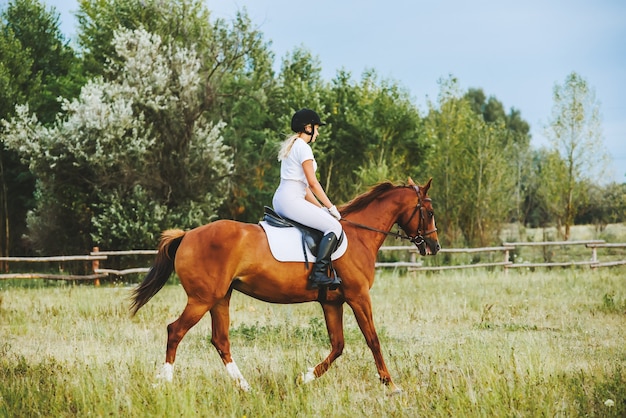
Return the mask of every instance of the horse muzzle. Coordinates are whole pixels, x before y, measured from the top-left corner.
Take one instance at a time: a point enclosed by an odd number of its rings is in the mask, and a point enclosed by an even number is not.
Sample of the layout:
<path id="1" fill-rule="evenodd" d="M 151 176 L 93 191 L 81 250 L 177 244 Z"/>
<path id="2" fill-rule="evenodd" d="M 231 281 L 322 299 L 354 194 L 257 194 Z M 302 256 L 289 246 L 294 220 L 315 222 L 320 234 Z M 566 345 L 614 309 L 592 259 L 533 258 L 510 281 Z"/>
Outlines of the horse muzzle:
<path id="1" fill-rule="evenodd" d="M 436 255 L 439 251 L 441 248 L 440 244 L 439 244 L 438 240 L 426 240 L 427 245 L 426 247 L 428 256 L 429 255 Z"/>
<path id="2" fill-rule="evenodd" d="M 436 255 L 441 248 L 438 240 L 434 240 L 427 237 L 426 238 L 419 236 L 411 238 L 411 242 L 415 245 L 422 256 L 431 255 Z"/>
<path id="3" fill-rule="evenodd" d="M 419 251 L 422 256 L 431 255 L 435 255 L 440 251 L 441 247 L 438 240 L 434 240 L 427 238 L 423 238 L 420 240 L 414 242 Z"/>

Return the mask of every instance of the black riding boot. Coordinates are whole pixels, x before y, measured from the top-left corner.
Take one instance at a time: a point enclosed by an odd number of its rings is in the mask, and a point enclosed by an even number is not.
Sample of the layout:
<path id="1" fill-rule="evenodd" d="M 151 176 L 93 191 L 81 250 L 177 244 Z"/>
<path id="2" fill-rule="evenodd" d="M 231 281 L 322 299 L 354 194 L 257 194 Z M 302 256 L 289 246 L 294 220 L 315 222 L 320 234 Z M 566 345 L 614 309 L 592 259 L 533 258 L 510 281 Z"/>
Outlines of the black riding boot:
<path id="1" fill-rule="evenodd" d="M 342 280 L 338 277 L 329 277 L 329 272 L 331 260 L 331 254 L 335 249 L 337 242 L 337 236 L 331 232 L 324 235 L 319 245 L 317 257 L 312 272 L 309 277 L 309 288 L 316 289 L 325 286 L 329 286 L 330 290 L 335 290 L 340 284 Z"/>

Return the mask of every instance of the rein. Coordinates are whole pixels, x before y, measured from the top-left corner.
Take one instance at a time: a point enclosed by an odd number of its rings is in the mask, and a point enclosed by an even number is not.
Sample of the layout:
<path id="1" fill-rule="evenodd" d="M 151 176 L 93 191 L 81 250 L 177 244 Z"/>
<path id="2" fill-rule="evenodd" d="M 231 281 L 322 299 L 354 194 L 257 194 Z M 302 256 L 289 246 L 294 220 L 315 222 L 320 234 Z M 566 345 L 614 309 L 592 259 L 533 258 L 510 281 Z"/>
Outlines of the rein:
<path id="1" fill-rule="evenodd" d="M 351 221 L 347 219 L 343 218 L 340 220 L 355 226 L 364 229 L 384 234 L 388 236 L 392 236 L 396 238 L 409 240 L 410 242 L 419 247 L 425 243 L 424 237 L 432 234 L 437 231 L 437 227 L 428 231 L 422 232 L 422 225 L 425 221 L 423 211 L 422 201 L 431 201 L 430 197 L 422 199 L 421 194 L 417 186 L 413 186 L 418 198 L 418 202 L 407 223 L 409 224 L 418 211 L 420 212 L 420 219 L 418 225 L 417 233 L 415 235 L 411 236 L 405 233 L 405 235 L 391 231 L 387 231 Z"/>

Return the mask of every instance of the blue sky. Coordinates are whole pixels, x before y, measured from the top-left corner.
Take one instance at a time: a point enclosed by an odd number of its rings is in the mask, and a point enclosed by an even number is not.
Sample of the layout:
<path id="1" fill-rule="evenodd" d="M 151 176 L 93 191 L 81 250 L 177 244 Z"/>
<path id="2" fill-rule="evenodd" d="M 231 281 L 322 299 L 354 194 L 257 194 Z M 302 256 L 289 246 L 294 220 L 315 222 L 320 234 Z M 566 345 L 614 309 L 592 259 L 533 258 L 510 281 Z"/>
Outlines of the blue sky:
<path id="1" fill-rule="evenodd" d="M 350 71 L 354 80 L 360 80 L 363 70 L 374 69 L 381 78 L 393 79 L 409 91 L 419 109 L 425 110 L 427 100 L 437 100 L 440 79 L 453 75 L 459 80 L 462 89 L 479 88 L 501 101 L 506 109 L 516 108 L 530 124 L 534 147 L 547 145 L 543 130 L 550 118 L 553 102 L 552 94 L 555 83 L 563 84 L 567 75 L 574 71 L 583 77 L 594 90 L 601 109 L 604 145 L 612 158 L 611 180 L 626 182 L 626 0 L 528 0 L 524 1 L 490 0 L 385 0 L 322 0 L 299 3 L 287 0 L 205 0 L 214 18 L 232 19 L 238 9 L 245 8 L 253 22 L 273 45 L 277 69 L 286 54 L 303 45 L 321 60 L 324 78 L 331 80 L 341 68 Z M 61 29 L 70 37 L 75 33 L 74 13 L 78 7 L 76 0 L 44 0 L 61 14 Z"/>

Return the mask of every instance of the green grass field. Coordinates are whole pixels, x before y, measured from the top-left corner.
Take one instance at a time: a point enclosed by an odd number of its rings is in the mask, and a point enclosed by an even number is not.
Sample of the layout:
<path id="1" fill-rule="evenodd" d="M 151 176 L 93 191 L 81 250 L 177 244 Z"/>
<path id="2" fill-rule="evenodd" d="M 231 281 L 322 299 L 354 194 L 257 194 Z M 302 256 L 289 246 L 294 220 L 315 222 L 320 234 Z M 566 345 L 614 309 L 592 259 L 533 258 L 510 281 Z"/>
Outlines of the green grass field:
<path id="1" fill-rule="evenodd" d="M 185 293 L 179 285 L 168 285 L 132 319 L 128 315 L 129 287 L 55 285 L 26 288 L 0 282 L 0 416 L 248 417 L 461 416 L 557 416 L 626 416 L 626 268 L 574 269 L 502 272 L 471 271 L 406 274 L 379 272 L 372 293 L 374 316 L 388 367 L 403 393 L 392 397 L 378 381 L 374 361 L 349 308 L 345 311 L 346 347 L 343 354 L 323 377 L 307 385 L 295 385 L 297 376 L 327 356 L 329 349 L 322 312 L 317 304 L 271 305 L 235 293 L 231 306 L 231 337 L 233 356 L 253 389 L 249 394 L 236 389 L 211 344 L 209 315 L 190 331 L 179 347 L 173 383 L 154 386 L 156 370 L 164 360 L 167 324 L 177 318 L 185 303 Z"/>

